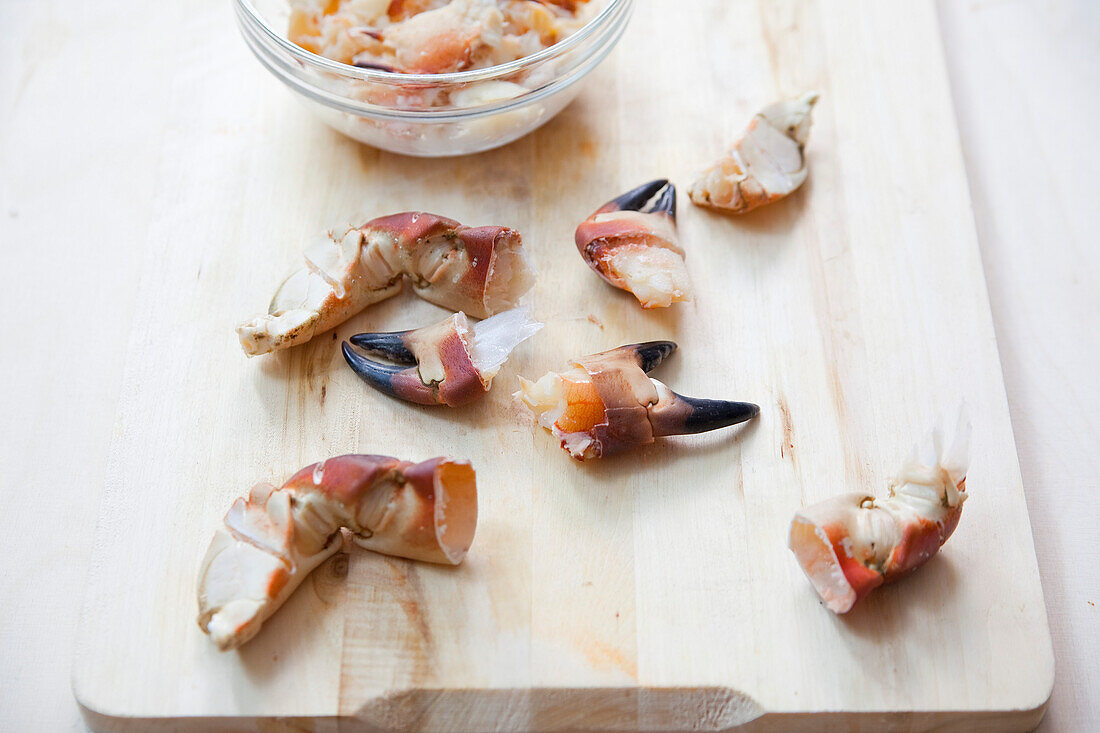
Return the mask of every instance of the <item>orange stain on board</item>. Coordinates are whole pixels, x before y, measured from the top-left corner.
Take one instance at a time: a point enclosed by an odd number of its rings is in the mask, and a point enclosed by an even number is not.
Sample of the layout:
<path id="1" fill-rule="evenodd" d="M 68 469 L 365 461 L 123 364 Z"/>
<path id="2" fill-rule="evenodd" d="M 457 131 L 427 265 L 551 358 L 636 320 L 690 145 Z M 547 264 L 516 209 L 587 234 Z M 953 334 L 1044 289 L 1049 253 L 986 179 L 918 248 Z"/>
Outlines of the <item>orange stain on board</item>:
<path id="1" fill-rule="evenodd" d="M 781 418 L 783 434 L 782 442 L 780 446 L 781 456 L 790 458 L 794 462 L 793 423 L 789 406 L 785 398 L 780 397 L 778 401 L 778 406 Z"/>
<path id="2" fill-rule="evenodd" d="M 633 679 L 637 679 L 637 664 L 636 659 L 630 658 L 622 651 L 609 644 L 597 641 L 593 641 L 585 646 L 585 655 L 589 663 L 596 668 L 617 668 L 624 672 Z"/>

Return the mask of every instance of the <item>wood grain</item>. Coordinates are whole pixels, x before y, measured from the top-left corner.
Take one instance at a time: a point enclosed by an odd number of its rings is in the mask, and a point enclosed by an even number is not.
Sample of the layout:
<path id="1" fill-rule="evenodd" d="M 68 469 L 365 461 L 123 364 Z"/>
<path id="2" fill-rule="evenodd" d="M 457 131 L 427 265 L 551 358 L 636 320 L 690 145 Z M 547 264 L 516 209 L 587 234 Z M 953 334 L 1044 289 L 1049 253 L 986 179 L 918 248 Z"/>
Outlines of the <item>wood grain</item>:
<path id="1" fill-rule="evenodd" d="M 203 724 L 195 715 L 244 727 L 276 717 L 374 729 L 676 729 L 700 724 L 716 729 L 1026 729 L 1038 722 L 1053 675 L 1049 638 L 934 14 L 930 6 L 712 2 L 666 18 L 660 3 L 639 7 L 632 29 L 574 106 L 540 132 L 501 151 L 455 161 L 414 161 L 363 148 L 317 125 L 256 69 L 234 71 L 199 63 L 170 90 L 173 117 L 141 271 L 135 318 L 74 677 L 75 691 L 97 727 Z M 415 207 L 475 224 L 507 224 L 522 230 L 544 275 L 532 301 L 549 328 L 515 356 L 486 401 L 461 412 L 430 411 L 379 399 L 344 369 L 331 336 L 276 357 L 244 361 L 230 326 L 263 303 L 308 236 L 325 226 Z M 214 526 L 229 502 L 256 480 L 278 480 L 311 460 L 350 451 L 469 456 L 479 470 L 483 518 L 468 562 L 453 571 L 359 553 L 321 568 L 240 654 L 218 655 L 194 624 L 194 572 Z M 810 146 L 811 180 L 790 200 L 738 221 L 695 209 L 681 211 L 681 231 L 699 298 L 692 305 L 652 315 L 599 283 L 572 251 L 571 228 L 609 196 L 659 174 L 684 184 L 766 100 L 812 87 L 823 93 Z M 822 610 L 783 544 L 793 509 L 854 486 L 879 490 L 915 438 L 965 398 L 977 427 L 967 515 L 944 554 L 905 584 L 881 591 L 843 620 Z M 534 376 L 572 356 L 629 341 L 670 337 L 682 348 L 659 376 L 685 393 L 751 399 L 764 407 L 760 421 L 744 430 L 666 441 L 647 451 L 590 465 L 574 464 L 516 411 L 509 397 L 517 373 Z M 335 334 L 419 325 L 439 315 L 431 305 L 403 296 L 362 314 Z M 655 36 L 674 46 L 652 63 Z M 187 174 L 194 164 L 212 173 L 201 179 Z"/>

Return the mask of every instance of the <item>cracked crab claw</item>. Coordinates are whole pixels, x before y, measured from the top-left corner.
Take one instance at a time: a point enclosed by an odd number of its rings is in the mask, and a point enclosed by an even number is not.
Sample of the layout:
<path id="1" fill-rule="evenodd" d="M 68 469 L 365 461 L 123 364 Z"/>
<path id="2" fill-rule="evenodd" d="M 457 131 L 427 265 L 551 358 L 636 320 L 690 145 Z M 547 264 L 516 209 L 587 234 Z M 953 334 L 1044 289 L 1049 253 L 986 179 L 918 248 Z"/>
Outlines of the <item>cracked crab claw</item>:
<path id="1" fill-rule="evenodd" d="M 305 343 L 316 334 L 331 329 L 367 307 L 400 292 L 407 278 L 417 296 L 443 307 L 481 318 L 512 308 L 533 283 L 534 276 L 517 231 L 503 227 L 466 227 L 453 220 L 427 213 L 410 212 L 374 219 L 360 228 L 351 228 L 339 235 L 331 234 L 305 252 L 305 265 L 290 275 L 279 287 L 266 314 L 248 320 L 237 328 L 243 350 L 251 357 Z"/>
<path id="2" fill-rule="evenodd" d="M 878 499 L 863 493 L 844 494 L 796 512 L 790 528 L 789 546 L 816 591 L 828 609 L 838 614 L 846 613 L 862 598 L 878 586 L 904 577 L 932 557 L 956 529 L 966 497 L 965 480 L 968 463 L 970 424 L 961 415 L 953 444 L 944 451 L 939 431 L 934 431 L 914 453 L 891 483 L 888 497 Z"/>
<path id="3" fill-rule="evenodd" d="M 636 188 L 602 206 L 577 228 L 575 235 L 576 246 L 589 267 L 610 285 L 632 293 L 644 308 L 669 307 L 672 303 L 692 300 L 692 291 L 676 229 L 676 189 L 668 180 L 656 180 Z"/>
<path id="4" fill-rule="evenodd" d="M 237 499 L 212 539 L 199 572 L 198 587 L 199 625 L 223 652 L 249 641 L 311 571 L 341 549 L 340 528 L 349 529 L 356 544 L 379 553 L 428 562 L 456 565 L 463 560 L 473 540 L 477 519 L 476 474 L 468 462 L 437 458 L 415 464 L 389 457 L 372 455 L 344 455 L 303 468 L 278 489 L 266 483 L 255 486 L 247 499 Z"/>
<path id="5" fill-rule="evenodd" d="M 525 309 L 512 309 L 471 325 L 462 311 L 433 326 L 400 332 L 358 334 L 342 345 L 344 356 L 350 367 L 370 385 L 388 394 L 417 404 L 459 406 L 472 402 L 487 392 L 496 373 L 515 347 L 541 329 L 544 324 L 531 320 Z M 397 366 L 373 360 L 359 354 L 351 345 L 394 361 Z"/>
<path id="6" fill-rule="evenodd" d="M 742 213 L 781 199 L 801 186 L 807 175 L 804 152 L 810 129 L 812 109 L 818 98 L 818 93 L 810 92 L 796 99 L 781 101 L 768 106 L 756 115 L 728 152 L 697 179 L 688 191 L 694 204 Z"/>
<path id="7" fill-rule="evenodd" d="M 750 403 L 690 398 L 675 393 L 662 383 L 646 375 L 659 364 L 677 347 L 672 341 L 655 341 L 626 346 L 574 360 L 564 372 L 549 372 L 534 383 L 521 378 L 521 389 L 516 394 L 534 413 L 539 423 L 561 441 L 562 448 L 575 458 L 582 460 L 607 456 L 650 443 L 657 437 L 705 432 L 747 421 L 759 415 L 759 406 Z"/>

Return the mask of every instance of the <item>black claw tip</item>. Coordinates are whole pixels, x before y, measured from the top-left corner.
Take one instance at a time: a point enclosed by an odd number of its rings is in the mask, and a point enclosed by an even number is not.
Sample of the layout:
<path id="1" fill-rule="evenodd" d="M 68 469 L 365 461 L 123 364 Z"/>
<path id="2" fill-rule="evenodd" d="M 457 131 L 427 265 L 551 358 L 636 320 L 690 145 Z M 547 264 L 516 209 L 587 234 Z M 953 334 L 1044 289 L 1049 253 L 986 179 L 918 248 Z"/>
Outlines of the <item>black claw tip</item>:
<path id="1" fill-rule="evenodd" d="M 407 332 L 374 333 L 361 333 L 350 337 L 350 343 L 371 353 L 378 354 L 400 364 L 410 365 L 418 363 L 416 358 L 406 346 L 403 337 Z"/>
<path id="2" fill-rule="evenodd" d="M 752 403 L 693 398 L 676 394 L 677 398 L 692 408 L 683 426 L 683 430 L 685 434 L 705 432 L 748 421 L 756 417 L 760 411 L 759 406 Z"/>
<path id="3" fill-rule="evenodd" d="M 677 344 L 671 341 L 652 341 L 629 346 L 637 356 L 642 370 L 648 372 L 655 368 L 677 348 Z"/>
<path id="4" fill-rule="evenodd" d="M 398 396 L 394 389 L 392 381 L 395 374 L 404 370 L 404 367 L 384 364 L 367 358 L 356 352 L 348 342 L 342 342 L 342 351 L 345 359 L 353 371 L 365 381 L 372 386 L 391 395 Z"/>
<path id="5" fill-rule="evenodd" d="M 664 213 L 670 217 L 675 223 L 676 219 L 676 189 L 673 183 L 668 183 L 668 185 L 657 199 L 648 207 L 648 211 L 655 213 Z"/>
<path id="6" fill-rule="evenodd" d="M 667 179 L 658 179 L 642 185 L 612 200 L 609 204 L 613 204 L 620 210 L 642 211 L 644 206 L 663 188 L 667 186 L 672 188 Z M 646 212 L 653 211 L 650 207 Z M 673 190 L 673 202 L 675 196 Z M 662 196 L 662 200 L 666 197 Z"/>

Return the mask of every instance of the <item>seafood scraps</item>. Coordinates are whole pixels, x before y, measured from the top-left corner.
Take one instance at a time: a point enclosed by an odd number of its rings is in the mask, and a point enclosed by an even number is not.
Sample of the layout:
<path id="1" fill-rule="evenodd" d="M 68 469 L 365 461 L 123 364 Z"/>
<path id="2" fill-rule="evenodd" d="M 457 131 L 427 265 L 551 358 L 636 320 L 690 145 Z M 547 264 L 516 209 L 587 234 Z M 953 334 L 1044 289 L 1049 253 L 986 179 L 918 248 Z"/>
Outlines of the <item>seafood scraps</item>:
<path id="1" fill-rule="evenodd" d="M 613 286 L 632 293 L 644 308 L 668 307 L 674 302 L 691 301 L 692 291 L 676 229 L 676 188 L 666 180 L 655 180 L 632 190 L 602 206 L 577 228 L 575 236 L 576 245 L 586 263 L 604 280 Z"/>
<path id="2" fill-rule="evenodd" d="M 344 455 L 303 468 L 278 489 L 268 484 L 257 484 L 246 498 L 238 498 L 225 516 L 224 525 L 216 531 L 201 566 L 198 581 L 199 625 L 223 652 L 249 641 L 311 571 L 343 547 L 341 527 L 349 531 L 355 544 L 380 553 L 427 562 L 456 565 L 463 560 L 473 540 L 477 521 L 476 475 L 469 463 L 441 457 L 415 464 L 389 457 L 372 455 Z"/>
<path id="3" fill-rule="evenodd" d="M 690 398 L 675 393 L 662 383 L 647 376 L 647 372 L 658 366 L 677 346 L 671 341 L 655 341 L 624 346 L 572 361 L 566 371 L 548 373 L 535 382 L 521 379 L 521 389 L 516 394 L 536 416 L 539 423 L 561 441 L 561 447 L 576 459 L 599 458 L 651 443 L 658 437 L 706 432 L 750 420 L 759 414 L 759 406 L 750 403 Z"/>
<path id="4" fill-rule="evenodd" d="M 493 378 L 515 347 L 541 329 L 544 324 L 531 320 L 524 309 L 512 309 L 472 325 L 462 311 L 435 325 L 413 330 L 385 333 L 364 333 L 353 336 L 342 345 L 344 356 L 350 367 L 368 384 L 388 394 L 417 404 L 459 406 L 470 403 L 488 392 Z M 394 361 L 397 366 L 370 359 L 357 352 L 351 345 Z"/>
<path id="5" fill-rule="evenodd" d="M 599 9 L 600 3 L 575 0 L 290 0 L 289 40 L 307 50 L 345 64 L 391 72 L 437 74 L 484 68 L 514 61 L 547 48 L 577 32 Z"/>
<path id="6" fill-rule="evenodd" d="M 812 92 L 795 99 L 773 103 L 757 114 L 729 151 L 694 182 L 689 190 L 689 196 L 695 204 L 724 210 L 740 214 L 783 198 L 801 186 L 808 175 L 803 151 L 810 131 L 812 109 L 819 95 Z"/>
<path id="7" fill-rule="evenodd" d="M 862 493 L 849 493 L 822 502 L 797 512 L 790 526 L 789 546 L 827 608 L 837 614 L 846 613 L 862 598 L 878 586 L 904 577 L 932 557 L 953 533 L 959 521 L 966 495 L 965 480 L 968 466 L 970 426 L 965 418 L 961 418 L 951 447 L 943 449 L 940 433 L 936 430 L 916 449 L 892 482 L 887 497 L 878 498 Z"/>
<path id="8" fill-rule="evenodd" d="M 283 281 L 272 300 L 267 314 L 248 320 L 237 328 L 243 350 L 251 357 L 304 343 L 317 334 L 332 328 L 371 305 L 399 293 L 407 277 L 415 293 L 427 301 L 480 318 L 512 308 L 533 284 L 534 276 L 518 231 L 498 226 L 470 228 L 446 218 L 426 213 L 408 212 L 375 219 L 367 224 L 327 238 L 305 252 L 305 264 Z"/>

